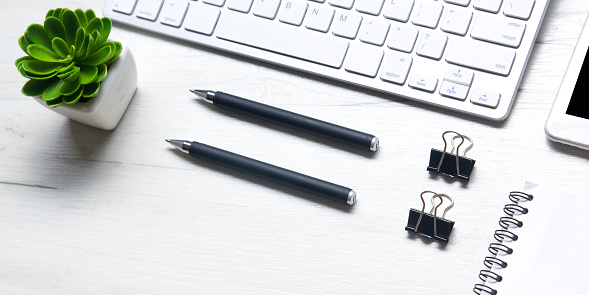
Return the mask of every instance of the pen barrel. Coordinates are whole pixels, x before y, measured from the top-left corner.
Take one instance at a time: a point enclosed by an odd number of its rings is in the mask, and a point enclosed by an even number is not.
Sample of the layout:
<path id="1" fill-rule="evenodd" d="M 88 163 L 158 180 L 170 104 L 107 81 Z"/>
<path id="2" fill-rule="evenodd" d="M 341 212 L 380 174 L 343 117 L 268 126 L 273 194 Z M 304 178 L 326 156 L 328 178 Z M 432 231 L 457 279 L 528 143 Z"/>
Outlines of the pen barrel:
<path id="1" fill-rule="evenodd" d="M 216 92 L 213 102 L 216 106 L 258 118 L 326 138 L 368 150 L 376 150 L 375 145 L 372 143 L 375 136 L 348 128 L 312 118 L 288 111 L 249 100 L 221 92 Z"/>
<path id="2" fill-rule="evenodd" d="M 190 155 L 200 159 L 218 164 L 243 172 L 314 194 L 342 203 L 352 205 L 355 201 L 355 194 L 352 201 L 348 200 L 350 193 L 352 189 L 343 186 L 328 182 L 299 173 L 246 157 L 197 142 L 192 142 L 189 151 Z"/>

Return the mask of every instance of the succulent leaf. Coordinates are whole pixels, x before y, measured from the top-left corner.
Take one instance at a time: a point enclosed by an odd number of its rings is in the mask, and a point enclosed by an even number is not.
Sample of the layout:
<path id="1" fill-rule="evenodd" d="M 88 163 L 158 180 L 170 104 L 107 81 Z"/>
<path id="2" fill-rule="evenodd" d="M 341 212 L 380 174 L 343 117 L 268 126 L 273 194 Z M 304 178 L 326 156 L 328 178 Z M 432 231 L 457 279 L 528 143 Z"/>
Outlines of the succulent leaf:
<path id="1" fill-rule="evenodd" d="M 54 80 L 56 79 L 51 80 L 53 81 L 50 85 L 46 87 L 42 94 L 42 98 L 47 101 L 48 100 L 50 100 L 58 98 L 61 96 L 60 90 L 61 86 L 64 82 L 64 81 L 60 79 Z"/>
<path id="2" fill-rule="evenodd" d="M 81 55 L 79 58 L 83 60 L 93 53 L 96 45 L 97 39 L 92 35 L 94 34 L 90 34 L 86 35 L 89 36 L 88 43 L 86 47 L 86 50 L 85 55 Z M 94 32 L 97 33 L 97 31 Z"/>
<path id="3" fill-rule="evenodd" d="M 92 19 L 96 18 L 96 16 L 93 10 L 89 9 L 85 11 L 85 14 L 88 21 L 89 23 Z"/>
<path id="4" fill-rule="evenodd" d="M 77 102 L 82 96 L 84 89 L 84 88 L 82 85 L 74 94 L 66 96 L 62 96 L 63 101 L 67 104 L 73 104 Z"/>
<path id="5" fill-rule="evenodd" d="M 88 21 L 85 14 L 83 10 L 79 9 L 76 9 L 74 12 L 76 15 L 80 24 L 80 27 L 84 27 L 83 28 L 87 27 Z"/>
<path id="6" fill-rule="evenodd" d="M 57 72 L 55 72 L 48 74 L 40 75 L 42 74 L 35 74 L 28 71 L 24 69 L 24 62 L 20 62 L 17 66 L 17 69 L 22 76 L 26 78 L 40 80 L 45 80 L 51 78 L 57 74 Z"/>
<path id="7" fill-rule="evenodd" d="M 70 76 L 64 79 L 65 81 L 72 82 L 76 80 L 78 80 L 80 72 L 80 68 L 78 67 L 74 67 L 74 70 L 69 72 L 70 74 Z"/>
<path id="8" fill-rule="evenodd" d="M 58 8 L 54 10 L 53 9 L 53 13 L 52 16 L 58 18 L 59 18 L 60 14 L 62 10 L 62 8 Z"/>
<path id="9" fill-rule="evenodd" d="M 113 52 L 112 48 L 109 46 L 105 46 L 83 60 L 79 62 L 81 64 L 79 65 L 92 66 L 98 66 L 99 64 L 103 64 L 110 59 L 111 56 Z"/>
<path id="10" fill-rule="evenodd" d="M 31 24 L 27 29 L 26 34 L 30 41 L 35 44 L 49 48 L 51 48 L 51 41 L 46 32 L 44 27 L 42 25 L 38 24 Z"/>
<path id="11" fill-rule="evenodd" d="M 103 24 L 100 18 L 95 18 L 91 20 L 90 20 L 87 27 L 87 31 L 91 33 L 94 33 L 95 30 L 99 32 L 98 33 L 102 35 L 103 29 Z M 98 40 L 100 40 L 99 38 Z M 99 43 L 98 41 L 97 43 Z"/>
<path id="12" fill-rule="evenodd" d="M 61 96 L 53 99 L 45 100 L 46 104 L 50 107 L 56 107 L 64 103 L 64 102 Z"/>
<path id="13" fill-rule="evenodd" d="M 18 68 L 22 62 L 23 63 L 24 61 L 31 60 L 35 60 L 35 59 L 29 56 L 24 56 L 20 58 L 18 58 L 15 62 L 15 66 Z"/>
<path id="14" fill-rule="evenodd" d="M 61 95 L 71 95 L 80 88 L 81 85 L 78 80 L 71 81 L 67 81 L 63 80 L 63 82 L 60 87 L 60 89 L 59 91 Z"/>
<path id="15" fill-rule="evenodd" d="M 33 74 L 25 70 L 21 67 L 18 69 L 22 76 L 30 79 L 41 80 L 46 80 L 54 77 L 55 75 L 56 77 L 57 72 L 52 73 L 47 75 L 39 75 Z"/>
<path id="16" fill-rule="evenodd" d="M 50 39 L 59 38 L 63 39 L 64 41 L 66 38 L 66 30 L 64 25 L 62 21 L 59 19 L 55 17 L 52 16 L 45 19 L 44 26 L 48 36 Z"/>
<path id="17" fill-rule="evenodd" d="M 18 41 L 19 43 L 20 48 L 26 53 L 28 54 L 26 47 L 27 49 L 28 45 L 34 44 L 28 39 L 28 38 L 25 33 L 25 35 L 21 36 Z"/>
<path id="18" fill-rule="evenodd" d="M 103 25 L 103 29 L 101 35 L 101 43 L 107 42 L 106 41 L 110 34 L 112 27 L 112 21 L 107 17 L 103 17 L 101 20 Z"/>
<path id="19" fill-rule="evenodd" d="M 92 83 L 84 86 L 84 90 L 82 96 L 88 98 L 90 98 L 95 96 L 98 94 L 100 87 L 100 83 Z"/>
<path id="20" fill-rule="evenodd" d="M 61 63 L 54 63 L 46 62 L 38 60 L 27 60 L 22 63 L 23 68 L 27 71 L 34 74 L 39 75 L 46 75 L 50 74 L 54 72 L 61 67 Z"/>
<path id="21" fill-rule="evenodd" d="M 78 57 L 79 54 L 82 49 L 84 40 L 85 38 L 85 31 L 83 27 L 79 27 L 76 32 L 75 39 L 73 44 L 74 48 L 73 53 L 75 58 Z"/>
<path id="22" fill-rule="evenodd" d="M 79 79 L 81 84 L 83 85 L 91 83 L 96 81 L 98 77 L 98 67 L 92 66 L 81 66 L 80 69 Z"/>
<path id="23" fill-rule="evenodd" d="M 77 17 L 74 12 L 68 9 L 63 11 L 61 17 L 60 17 L 66 29 L 67 36 L 66 40 L 68 44 L 74 44 L 77 31 L 80 26 L 80 23 Z"/>
<path id="24" fill-rule="evenodd" d="M 73 67 L 70 71 L 68 71 L 60 73 L 57 74 L 57 77 L 63 80 L 67 81 L 71 81 L 70 77 L 75 71 Z"/>
<path id="25" fill-rule="evenodd" d="M 70 48 L 66 42 L 62 39 L 58 37 L 52 39 L 52 47 L 53 49 L 62 59 L 67 57 L 67 56 L 72 54 Z"/>
<path id="26" fill-rule="evenodd" d="M 96 79 L 94 82 L 101 82 L 107 75 L 107 66 L 104 64 L 102 64 L 97 67 L 98 71 Z"/>
<path id="27" fill-rule="evenodd" d="M 54 10 L 52 9 L 50 9 L 47 13 L 45 18 L 47 18 L 51 16 L 53 16 L 53 14 Z"/>
<path id="28" fill-rule="evenodd" d="M 43 61 L 52 62 L 58 62 L 61 58 L 53 51 L 41 45 L 36 44 L 32 44 L 27 47 L 27 51 L 29 55 L 35 58 Z"/>
<path id="29" fill-rule="evenodd" d="M 78 60 L 84 58 L 88 49 L 89 40 L 90 38 L 89 34 L 86 34 L 86 32 L 84 28 L 79 28 L 78 31 L 77 36 L 80 36 L 81 41 L 77 40 L 76 39 L 76 44 L 80 42 L 82 42 L 80 46 L 76 45 L 75 58 Z"/>
<path id="30" fill-rule="evenodd" d="M 68 56 L 65 57 L 67 58 L 59 59 L 58 62 L 65 64 L 67 64 L 73 61 L 73 57 L 72 55 L 68 55 Z"/>
<path id="31" fill-rule="evenodd" d="M 66 66 L 63 66 L 63 63 L 61 68 L 57 70 L 58 74 L 60 74 L 71 71 L 75 66 L 75 64 L 76 63 L 72 62 Z"/>
<path id="32" fill-rule="evenodd" d="M 37 80 L 31 79 L 25 83 L 21 91 L 24 95 L 29 96 L 38 96 L 42 95 L 45 89 L 55 81 L 50 79 L 44 80 Z"/>
<path id="33" fill-rule="evenodd" d="M 104 64 L 109 65 L 118 57 L 122 51 L 122 44 L 119 42 L 115 41 L 111 43 L 114 45 L 114 51 L 110 59 Z"/>

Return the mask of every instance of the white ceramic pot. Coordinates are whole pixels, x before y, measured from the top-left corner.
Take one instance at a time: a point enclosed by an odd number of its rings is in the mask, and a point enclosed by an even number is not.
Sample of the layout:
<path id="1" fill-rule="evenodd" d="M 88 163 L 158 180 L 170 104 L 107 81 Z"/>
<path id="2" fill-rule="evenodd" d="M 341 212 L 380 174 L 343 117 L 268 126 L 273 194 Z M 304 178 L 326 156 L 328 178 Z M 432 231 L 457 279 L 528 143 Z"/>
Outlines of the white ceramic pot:
<path id="1" fill-rule="evenodd" d="M 106 78 L 101 82 L 100 87 L 99 94 L 91 99 L 87 102 L 81 102 L 70 105 L 66 104 L 62 104 L 56 107 L 49 107 L 41 97 L 34 97 L 38 102 L 53 111 L 73 120 L 92 126 L 106 130 L 112 130 L 117 126 L 126 110 L 137 88 L 137 70 L 135 60 L 129 48 L 126 44 L 121 42 L 123 44 L 121 53 L 115 62 L 109 66 Z"/>

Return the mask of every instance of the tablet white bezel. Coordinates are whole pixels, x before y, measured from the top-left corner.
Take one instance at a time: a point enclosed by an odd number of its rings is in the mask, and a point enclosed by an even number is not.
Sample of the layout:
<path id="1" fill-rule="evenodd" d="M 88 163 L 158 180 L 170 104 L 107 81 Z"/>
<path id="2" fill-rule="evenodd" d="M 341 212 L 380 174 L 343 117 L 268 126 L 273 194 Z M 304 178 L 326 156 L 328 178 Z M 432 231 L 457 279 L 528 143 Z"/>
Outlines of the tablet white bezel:
<path id="1" fill-rule="evenodd" d="M 583 64 L 589 47 L 589 22 L 586 21 L 580 37 L 578 41 L 569 64 L 557 95 L 545 126 L 546 133 L 551 140 L 562 143 L 589 150 L 589 119 L 582 118 L 566 114 L 567 109 Z M 589 81 L 584 81 L 580 83 L 589 83 Z"/>

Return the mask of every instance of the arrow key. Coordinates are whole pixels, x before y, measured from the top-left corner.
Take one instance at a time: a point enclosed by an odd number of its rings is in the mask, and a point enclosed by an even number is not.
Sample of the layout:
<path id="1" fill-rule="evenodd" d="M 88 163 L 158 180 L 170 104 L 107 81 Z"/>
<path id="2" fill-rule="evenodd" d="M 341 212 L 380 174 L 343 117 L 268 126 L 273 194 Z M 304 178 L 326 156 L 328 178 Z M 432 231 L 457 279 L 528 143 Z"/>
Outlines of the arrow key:
<path id="1" fill-rule="evenodd" d="M 440 88 L 439 92 L 441 95 L 453 98 L 464 101 L 465 100 L 469 90 L 469 87 L 464 85 L 458 84 L 451 82 L 447 81 L 443 81 Z"/>
<path id="2" fill-rule="evenodd" d="M 424 75 L 414 74 L 410 80 L 409 85 L 412 89 L 413 88 L 425 91 L 432 93 L 434 92 L 436 88 L 438 83 L 438 79 Z"/>
<path id="3" fill-rule="evenodd" d="M 474 89 L 471 94 L 470 101 L 474 104 L 475 104 L 491 108 L 495 108 L 497 107 L 500 100 L 501 95 L 498 93 L 481 89 Z"/>
<path id="4" fill-rule="evenodd" d="M 444 80 L 449 81 L 456 83 L 465 85 L 470 86 L 472 83 L 474 75 L 473 71 L 465 68 L 454 66 L 450 66 L 446 72 L 444 78 Z"/>

